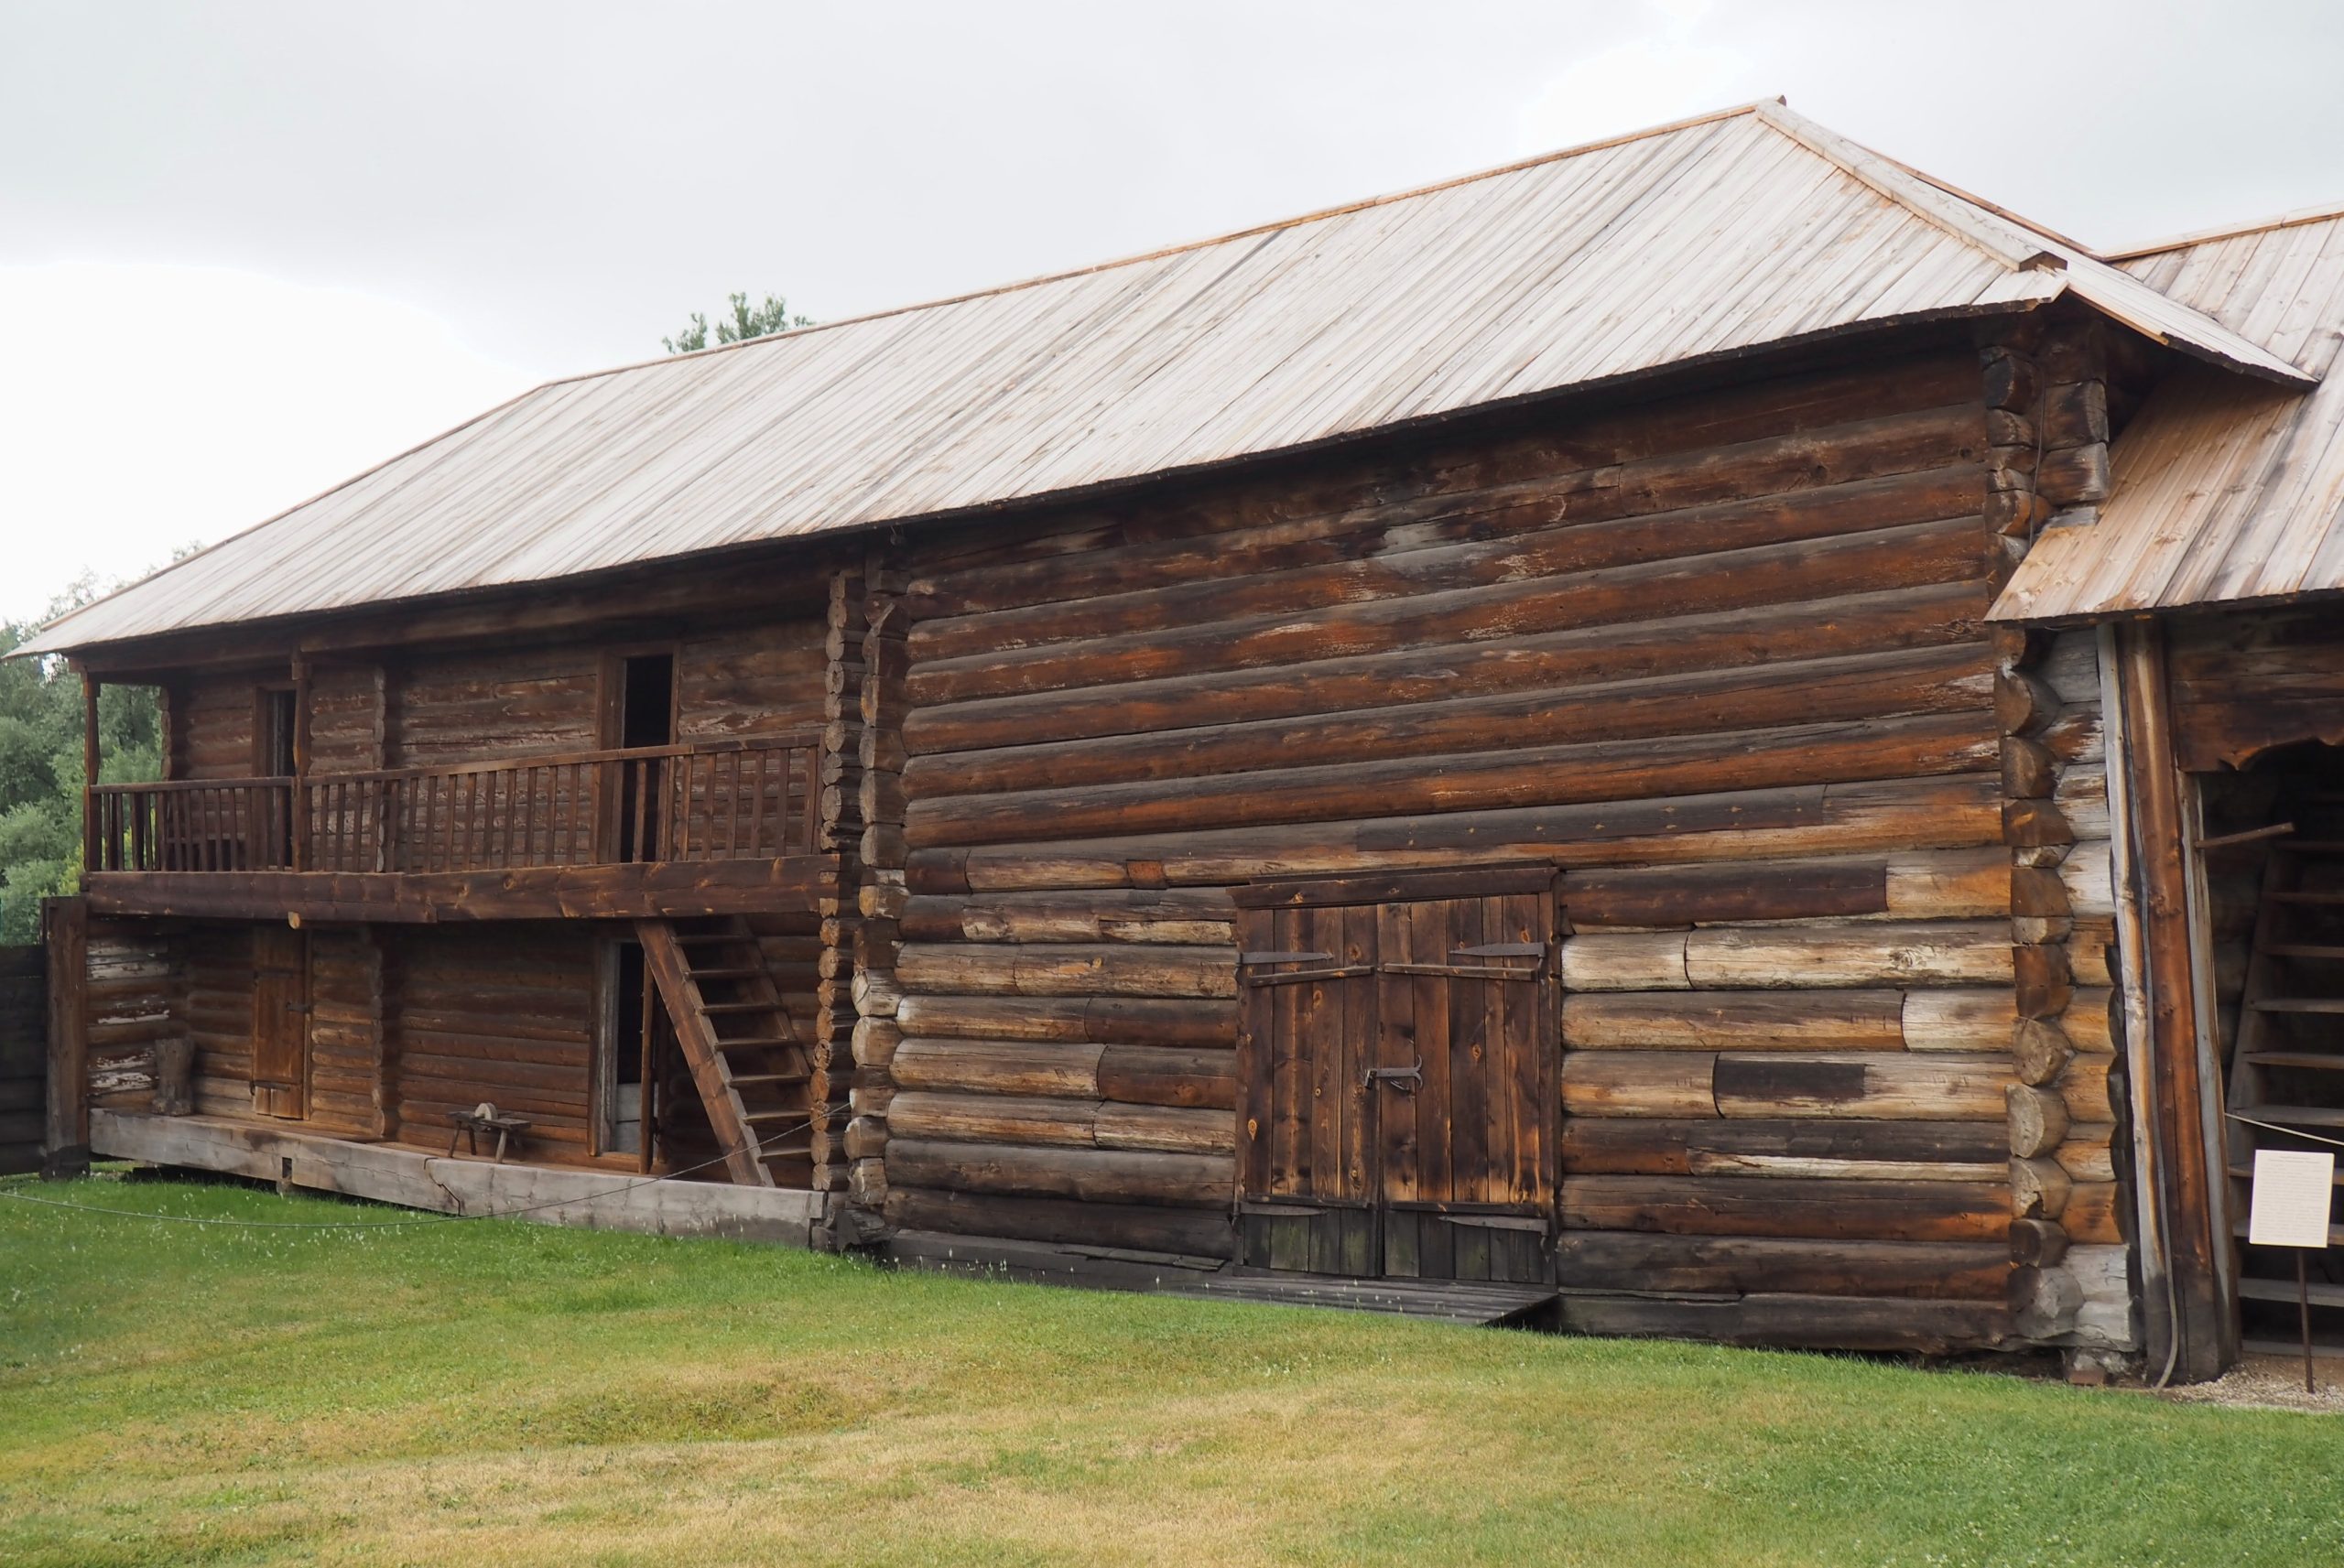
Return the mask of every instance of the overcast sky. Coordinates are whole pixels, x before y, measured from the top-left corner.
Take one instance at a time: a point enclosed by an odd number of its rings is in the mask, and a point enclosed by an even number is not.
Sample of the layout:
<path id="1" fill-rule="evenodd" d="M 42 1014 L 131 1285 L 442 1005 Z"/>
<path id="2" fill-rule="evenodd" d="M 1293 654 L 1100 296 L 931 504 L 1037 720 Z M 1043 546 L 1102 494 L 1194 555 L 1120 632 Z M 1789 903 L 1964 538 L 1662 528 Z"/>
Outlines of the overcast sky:
<path id="1" fill-rule="evenodd" d="M 2093 244 L 2111 245 L 2344 198 L 2344 7 L 2329 3 L 1928 5 L 1612 0 L 1537 4 L 986 4 L 823 6 L 711 3 L 210 4 L 0 1 L 0 616 L 32 615 L 79 570 L 118 579 L 258 520 L 545 377 L 658 354 L 661 339 L 732 290 L 786 293 L 794 309 L 826 320 L 1146 250 L 1763 96 Z"/>

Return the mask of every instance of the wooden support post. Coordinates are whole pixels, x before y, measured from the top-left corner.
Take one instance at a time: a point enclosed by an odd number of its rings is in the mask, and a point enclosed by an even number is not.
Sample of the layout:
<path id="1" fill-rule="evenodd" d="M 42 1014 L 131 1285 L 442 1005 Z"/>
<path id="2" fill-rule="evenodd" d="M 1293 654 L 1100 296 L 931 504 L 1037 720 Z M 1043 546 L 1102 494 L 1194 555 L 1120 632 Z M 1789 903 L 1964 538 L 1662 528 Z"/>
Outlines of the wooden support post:
<path id="1" fill-rule="evenodd" d="M 99 742 L 99 681 L 86 669 L 81 674 L 84 726 L 82 811 L 83 824 L 83 870 L 96 870 L 102 863 L 100 852 L 100 827 L 96 809 L 95 788 L 99 781 L 101 762 Z"/>
<path id="2" fill-rule="evenodd" d="M 44 900 L 43 924 L 48 997 L 47 1113 L 42 1173 L 47 1178 L 62 1179 L 86 1174 L 90 1167 L 88 1098 L 87 904 L 79 896 Z"/>
<path id="3" fill-rule="evenodd" d="M 2131 808 L 2130 859 L 2140 906 L 2143 980 L 2147 999 L 2146 1081 L 2134 1093 L 2134 1110 L 2145 1119 L 2158 1160 L 2157 1189 L 2148 1195 L 2159 1217 L 2171 1303 L 2152 1300 L 2152 1316 L 2168 1317 L 2160 1333 L 2178 1379 L 2199 1380 L 2218 1376 L 2234 1352 L 2236 1333 L 2221 1276 L 2228 1238 L 2221 1234 L 2215 1165 L 2208 1141 L 2208 1044 L 2200 1038 L 2183 843 L 2186 823 L 2172 741 L 2163 639 L 2153 622 L 2118 629 L 2125 779 Z"/>
<path id="4" fill-rule="evenodd" d="M 307 784 L 310 746 L 310 664 L 307 654 L 298 652 L 292 655 L 291 671 L 294 685 L 292 748 L 294 776 L 290 786 L 291 863 L 296 871 L 309 869 L 312 860 L 309 840 L 309 806 Z"/>

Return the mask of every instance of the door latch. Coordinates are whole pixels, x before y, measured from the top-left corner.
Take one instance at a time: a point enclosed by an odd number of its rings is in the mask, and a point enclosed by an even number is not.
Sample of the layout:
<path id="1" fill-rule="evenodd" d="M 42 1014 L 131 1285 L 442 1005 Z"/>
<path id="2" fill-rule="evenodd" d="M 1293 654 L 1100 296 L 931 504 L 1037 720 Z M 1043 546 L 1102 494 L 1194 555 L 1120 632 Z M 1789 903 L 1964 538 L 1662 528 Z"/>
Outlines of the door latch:
<path id="1" fill-rule="evenodd" d="M 1373 1087 L 1380 1083 L 1388 1085 L 1406 1093 L 1414 1093 L 1423 1083 L 1422 1063 L 1420 1059 L 1407 1067 L 1367 1067 L 1362 1076 L 1363 1087 Z"/>

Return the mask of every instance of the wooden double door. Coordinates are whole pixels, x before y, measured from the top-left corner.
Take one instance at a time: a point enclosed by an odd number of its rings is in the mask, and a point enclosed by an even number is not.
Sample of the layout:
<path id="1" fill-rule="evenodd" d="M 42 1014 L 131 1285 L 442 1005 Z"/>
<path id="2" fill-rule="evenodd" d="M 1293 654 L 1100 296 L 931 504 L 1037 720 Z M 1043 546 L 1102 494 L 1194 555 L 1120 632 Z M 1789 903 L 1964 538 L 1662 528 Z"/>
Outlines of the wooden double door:
<path id="1" fill-rule="evenodd" d="M 1545 867 L 1257 886 L 1239 890 L 1240 990 L 1239 1228 L 1242 1261 L 1255 1267 L 1350 1276 L 1522 1281 L 1550 1280 L 1559 1113 L 1556 872 Z"/>

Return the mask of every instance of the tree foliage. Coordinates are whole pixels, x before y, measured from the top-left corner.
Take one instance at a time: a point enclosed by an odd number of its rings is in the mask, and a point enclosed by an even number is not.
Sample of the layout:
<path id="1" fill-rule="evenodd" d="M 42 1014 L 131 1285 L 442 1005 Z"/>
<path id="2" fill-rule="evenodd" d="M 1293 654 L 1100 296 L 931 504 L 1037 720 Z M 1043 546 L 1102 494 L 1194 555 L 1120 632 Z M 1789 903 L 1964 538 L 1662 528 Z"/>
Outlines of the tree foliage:
<path id="1" fill-rule="evenodd" d="M 813 325 L 809 318 L 788 315 L 785 298 L 768 294 L 761 305 L 751 308 L 745 292 L 729 295 L 730 319 L 720 318 L 714 328 L 716 341 L 719 345 L 746 341 L 787 330 Z M 704 313 L 693 312 L 685 330 L 676 337 L 662 339 L 669 353 L 695 352 L 709 346 L 710 323 Z"/>
<path id="2" fill-rule="evenodd" d="M 57 659 L 29 658 L 0 662 L 0 945 L 37 941 L 40 898 L 77 892 L 81 861 L 83 709 L 80 681 Z M 103 687 L 99 707 L 101 782 L 139 782 L 161 777 L 158 707 L 151 688 Z M 93 580 L 84 576 L 54 601 L 43 622 L 92 600 L 99 591 Z M 42 622 L 0 622 L 0 654 L 28 641 Z"/>

